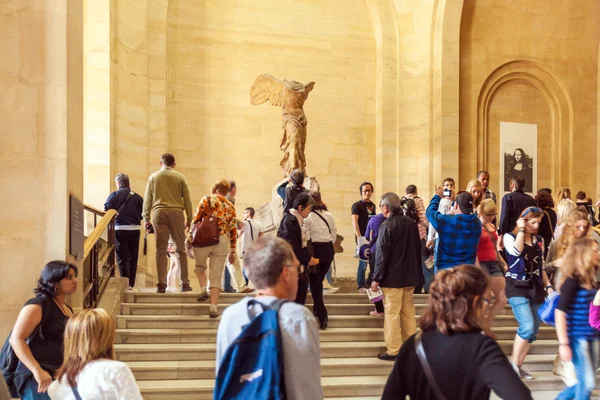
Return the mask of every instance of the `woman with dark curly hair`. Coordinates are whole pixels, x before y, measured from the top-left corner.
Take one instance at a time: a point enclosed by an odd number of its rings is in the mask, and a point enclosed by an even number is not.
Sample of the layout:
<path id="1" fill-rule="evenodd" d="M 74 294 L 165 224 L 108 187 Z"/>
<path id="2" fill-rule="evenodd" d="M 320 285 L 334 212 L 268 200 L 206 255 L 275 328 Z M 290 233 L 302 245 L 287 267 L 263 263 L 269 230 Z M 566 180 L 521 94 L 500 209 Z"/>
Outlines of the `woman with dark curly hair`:
<path id="1" fill-rule="evenodd" d="M 77 292 L 77 267 L 64 261 L 50 261 L 42 271 L 35 290 L 36 296 L 25 303 L 19 315 L 10 337 L 10 344 L 19 359 L 13 382 L 14 387 L 23 400 L 50 400 L 47 391 L 56 371 L 61 365 L 63 361 L 63 335 L 67 322 L 73 315 L 73 311 L 70 306 L 65 303 L 65 297 Z"/>
<path id="2" fill-rule="evenodd" d="M 459 400 L 489 399 L 491 390 L 502 399 L 532 399 L 530 391 L 514 372 L 512 367 L 500 347 L 491 337 L 484 335 L 484 316 L 489 305 L 489 283 L 487 275 L 480 269 L 467 264 L 439 271 L 430 287 L 428 306 L 419 322 L 421 332 L 414 335 L 404 343 L 396 359 L 394 367 L 389 377 L 382 396 L 382 400 L 403 399 L 408 395 L 410 399 L 433 400 L 444 398 Z M 431 378 L 428 377 L 425 367 L 429 367 Z"/>
<path id="3" fill-rule="evenodd" d="M 538 192 L 535 198 L 539 208 L 544 212 L 539 228 L 538 233 L 544 240 L 544 257 L 546 257 L 551 240 L 552 241 L 557 222 L 557 215 L 554 209 L 554 202 L 550 194 L 545 192 Z"/>

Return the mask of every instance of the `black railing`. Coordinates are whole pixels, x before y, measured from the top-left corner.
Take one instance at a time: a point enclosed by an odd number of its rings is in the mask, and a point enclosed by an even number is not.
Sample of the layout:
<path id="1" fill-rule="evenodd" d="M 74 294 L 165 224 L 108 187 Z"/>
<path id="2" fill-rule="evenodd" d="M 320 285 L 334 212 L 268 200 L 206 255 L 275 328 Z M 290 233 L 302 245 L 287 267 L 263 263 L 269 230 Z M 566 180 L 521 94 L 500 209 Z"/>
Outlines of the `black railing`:
<path id="1" fill-rule="evenodd" d="M 84 205 L 85 211 L 93 214 L 94 222 L 94 228 L 85 241 L 84 248 L 83 279 L 84 283 L 83 300 L 83 308 L 92 308 L 96 307 L 100 296 L 103 292 L 108 282 L 109 278 L 115 275 L 116 260 L 115 255 L 115 220 L 117 213 L 114 209 L 106 212 L 97 209 L 88 205 Z"/>

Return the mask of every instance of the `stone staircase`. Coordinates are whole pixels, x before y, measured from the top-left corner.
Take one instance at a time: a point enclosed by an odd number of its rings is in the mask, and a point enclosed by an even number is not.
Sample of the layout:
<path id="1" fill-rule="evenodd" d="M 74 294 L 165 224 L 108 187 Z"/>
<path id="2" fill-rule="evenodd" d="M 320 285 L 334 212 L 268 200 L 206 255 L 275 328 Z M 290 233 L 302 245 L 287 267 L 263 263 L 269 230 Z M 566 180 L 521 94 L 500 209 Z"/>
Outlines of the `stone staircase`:
<path id="1" fill-rule="evenodd" d="M 215 371 L 215 352 L 216 332 L 220 320 L 208 318 L 208 303 L 196 303 L 197 293 L 162 294 L 128 291 L 119 316 L 115 347 L 117 359 L 128 363 L 134 374 L 145 399 L 195 400 L 212 399 Z M 351 294 L 334 294 L 325 297 L 329 315 L 329 329 L 320 332 L 322 363 L 322 384 L 326 398 L 345 399 L 374 399 L 380 397 L 393 363 L 376 359 L 378 352 L 384 351 L 383 336 L 383 318 L 368 316 L 372 308 L 365 295 Z M 536 379 L 525 383 L 536 393 L 535 399 L 550 399 L 564 387 L 562 380 L 551 373 L 552 363 L 557 350 L 557 342 L 554 328 L 542 325 L 539 336 L 526 360 L 525 366 Z M 506 354 L 510 354 L 517 325 L 511 310 L 508 306 L 497 318 L 494 329 L 500 345 Z M 243 297 L 237 294 L 222 294 L 219 312 Z M 421 314 L 428 298 L 424 295 L 417 295 L 415 299 L 417 315 Z M 309 294 L 306 306 L 311 307 L 312 299 Z"/>

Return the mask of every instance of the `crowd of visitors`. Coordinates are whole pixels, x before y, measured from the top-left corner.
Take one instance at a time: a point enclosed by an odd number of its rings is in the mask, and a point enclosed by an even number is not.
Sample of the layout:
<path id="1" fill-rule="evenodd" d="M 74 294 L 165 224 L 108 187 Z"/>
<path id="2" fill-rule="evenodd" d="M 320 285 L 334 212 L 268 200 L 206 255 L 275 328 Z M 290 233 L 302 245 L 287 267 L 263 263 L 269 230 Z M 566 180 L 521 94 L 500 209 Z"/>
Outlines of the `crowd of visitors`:
<path id="1" fill-rule="evenodd" d="M 532 395 L 522 381 L 535 378 L 522 366 L 542 324 L 537 311 L 552 292 L 561 293 L 555 312 L 559 364 L 572 362 L 577 382 L 560 393 L 558 399 L 588 399 L 595 386 L 596 350 L 600 341 L 600 297 L 597 287 L 597 274 L 600 267 L 600 236 L 592 227 L 597 224 L 591 201 L 584 192 L 577 192 L 577 202 L 571 200 L 570 188 L 561 187 L 553 200 L 551 189 L 540 189 L 534 198 L 523 191 L 533 186 L 520 174 L 509 181 L 510 192 L 502 197 L 499 218 L 496 194 L 489 188 L 490 174 L 483 170 L 458 193 L 454 179 L 448 178 L 436 187 L 427 208 L 415 185 L 408 185 L 404 196 L 389 192 L 380 196 L 378 215 L 372 182 L 360 183 L 360 200 L 351 205 L 351 220 L 357 246 L 357 284 L 359 293 L 382 291 L 383 297 L 370 314 L 384 319 L 383 333 L 386 351 L 377 355 L 378 359 L 395 362 L 382 398 L 441 399 L 488 399 L 492 390 L 501 398 L 530 399 Z M 104 208 L 116 210 L 116 253 L 120 273 L 134 288 L 141 226 L 156 237 L 157 292 L 167 291 L 167 249 L 179 259 L 181 292 L 191 291 L 187 257 L 191 251 L 200 288 L 198 302 L 210 299 L 209 316 L 216 319 L 225 270 L 238 293 L 257 293 L 227 308 L 221 317 L 217 336 L 216 393 L 227 393 L 256 378 L 254 373 L 231 378 L 241 366 L 258 365 L 271 386 L 290 399 L 321 398 L 319 329 L 328 329 L 328 314 L 322 287 L 334 261 L 337 226 L 320 193 L 304 188 L 304 173 L 297 170 L 277 189 L 283 201 L 284 214 L 276 234 L 265 236 L 252 207 L 245 208 L 242 221 L 237 218 L 234 204 L 238 188 L 234 181 L 216 180 L 209 193 L 201 198 L 193 214 L 186 178 L 175 169 L 175 158 L 168 152 L 161 157 L 160 170 L 150 176 L 143 198 L 131 190 L 128 176 L 121 173 L 115 178 L 117 190 L 109 195 Z M 22 308 L 8 343 L 20 361 L 7 380 L 9 390 L 25 399 L 142 398 L 130 368 L 114 358 L 115 323 L 105 311 L 90 308 L 75 315 L 64 299 L 77 290 L 77 266 L 54 260 L 43 268 L 34 296 Z M 509 359 L 494 339 L 494 319 L 509 303 L 518 325 Z M 417 322 L 413 294 L 429 293 L 428 307 Z M 263 348 L 271 350 L 243 358 L 243 346 L 258 346 L 266 340 Z M 310 289 L 313 304 L 312 313 L 304 306 Z M 237 340 L 254 335 L 252 341 Z"/>

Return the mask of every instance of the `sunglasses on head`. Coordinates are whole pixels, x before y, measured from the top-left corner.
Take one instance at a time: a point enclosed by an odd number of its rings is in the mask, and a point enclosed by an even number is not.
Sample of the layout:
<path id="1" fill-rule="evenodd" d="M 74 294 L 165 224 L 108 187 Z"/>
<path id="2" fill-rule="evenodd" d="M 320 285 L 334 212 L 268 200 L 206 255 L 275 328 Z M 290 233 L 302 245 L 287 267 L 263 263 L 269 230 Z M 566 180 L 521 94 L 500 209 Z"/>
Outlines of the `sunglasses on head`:
<path id="1" fill-rule="evenodd" d="M 526 217 L 530 212 L 539 213 L 537 212 L 542 212 L 542 210 L 536 207 L 529 207 L 521 217 L 522 218 Z"/>

